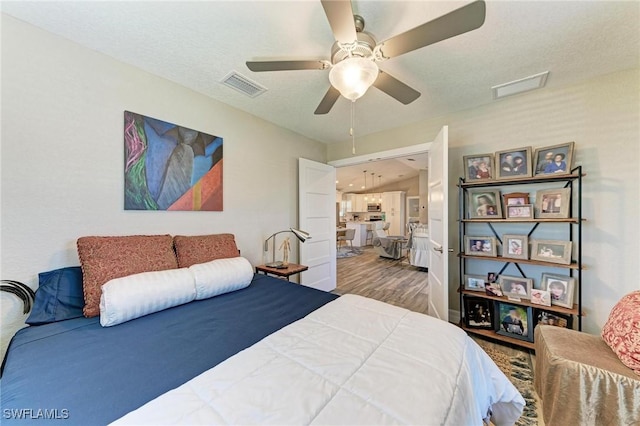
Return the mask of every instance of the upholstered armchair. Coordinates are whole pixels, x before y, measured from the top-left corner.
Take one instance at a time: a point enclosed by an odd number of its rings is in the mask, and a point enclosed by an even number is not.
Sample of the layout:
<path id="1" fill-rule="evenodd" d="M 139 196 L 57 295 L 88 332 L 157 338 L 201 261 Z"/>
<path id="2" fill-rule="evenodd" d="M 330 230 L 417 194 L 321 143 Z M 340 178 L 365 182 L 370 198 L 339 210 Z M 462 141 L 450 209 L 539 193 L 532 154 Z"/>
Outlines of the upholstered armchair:
<path id="1" fill-rule="evenodd" d="M 376 252 L 382 257 L 389 258 L 397 260 L 402 258 L 404 246 L 407 240 L 404 236 L 387 236 L 384 230 L 384 222 L 375 222 L 375 227 L 374 225 L 372 243 Z"/>

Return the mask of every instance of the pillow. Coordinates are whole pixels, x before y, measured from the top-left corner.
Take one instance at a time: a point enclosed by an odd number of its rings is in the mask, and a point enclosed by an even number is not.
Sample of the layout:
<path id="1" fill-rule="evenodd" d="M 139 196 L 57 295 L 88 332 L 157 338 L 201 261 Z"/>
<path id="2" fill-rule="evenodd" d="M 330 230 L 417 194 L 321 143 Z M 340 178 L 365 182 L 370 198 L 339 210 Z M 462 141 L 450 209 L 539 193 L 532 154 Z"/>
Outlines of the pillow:
<path id="1" fill-rule="evenodd" d="M 99 237 L 95 236 L 79 238 L 77 242 L 78 253 L 83 273 L 83 288 L 85 305 L 83 311 L 86 317 L 98 316 L 101 291 L 101 286 L 111 279 L 118 278 L 142 272 L 157 271 L 177 268 L 177 262 L 173 248 L 173 241 L 171 235 L 160 235 L 144 236 Z"/>
<path id="2" fill-rule="evenodd" d="M 196 294 L 193 273 L 186 268 L 161 271 L 148 272 L 112 279 L 102 286 L 102 292 L 100 300 L 100 324 L 104 327 L 112 326 L 152 313 L 189 302 L 195 299 Z"/>
<path id="3" fill-rule="evenodd" d="M 614 306 L 602 331 L 602 338 L 611 348 L 623 364 L 633 370 L 636 374 L 640 375 L 640 291 L 635 291 L 625 296 Z"/>
<path id="4" fill-rule="evenodd" d="M 238 257 L 239 253 L 234 238 L 234 234 L 216 234 L 212 235 L 192 236 L 174 236 L 174 243 L 179 268 L 192 266 L 190 265 L 205 263 L 217 259 Z"/>
<path id="5" fill-rule="evenodd" d="M 67 267 L 46 272 L 43 272 L 38 275 L 39 279 L 39 286 L 35 294 L 34 304 L 30 314 L 25 323 L 31 325 L 40 325 L 84 316 L 83 314 L 84 301 L 82 283 L 82 271 L 80 267 Z"/>
<path id="6" fill-rule="evenodd" d="M 193 265 L 189 267 L 195 277 L 196 297 L 197 300 L 208 298 L 247 287 L 253 278 L 253 269 L 248 260 L 242 257 L 234 257 L 236 258 L 220 259 L 215 260 L 206 263 Z"/>

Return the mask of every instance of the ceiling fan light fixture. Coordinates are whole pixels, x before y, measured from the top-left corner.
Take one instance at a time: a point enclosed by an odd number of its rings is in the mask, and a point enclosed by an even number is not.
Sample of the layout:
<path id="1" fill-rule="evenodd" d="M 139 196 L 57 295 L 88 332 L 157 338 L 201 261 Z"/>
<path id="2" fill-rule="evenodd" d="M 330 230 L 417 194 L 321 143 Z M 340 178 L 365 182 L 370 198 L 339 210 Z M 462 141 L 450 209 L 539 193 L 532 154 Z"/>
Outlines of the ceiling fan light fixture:
<path id="1" fill-rule="evenodd" d="M 361 57 L 349 57 L 334 65 L 331 69 L 329 75 L 329 79 L 331 83 L 340 93 L 344 97 L 352 101 L 354 101 L 364 95 L 368 89 L 375 81 L 378 76 L 379 70 L 377 65 L 372 60 Z"/>

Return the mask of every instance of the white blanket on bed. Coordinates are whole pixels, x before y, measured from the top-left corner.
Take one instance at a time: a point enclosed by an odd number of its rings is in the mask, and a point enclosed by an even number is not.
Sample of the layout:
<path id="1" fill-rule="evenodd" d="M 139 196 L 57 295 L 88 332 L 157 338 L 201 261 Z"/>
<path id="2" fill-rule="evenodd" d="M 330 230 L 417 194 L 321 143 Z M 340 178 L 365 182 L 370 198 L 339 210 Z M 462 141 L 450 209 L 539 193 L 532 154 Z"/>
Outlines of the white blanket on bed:
<path id="1" fill-rule="evenodd" d="M 180 386 L 121 418 L 115 424 L 155 425 L 168 424 L 267 424 L 290 425 L 313 424 L 342 424 L 479 425 L 491 410 L 495 424 L 512 424 L 520 417 L 525 400 L 481 348 L 459 328 L 440 320 L 360 296 L 344 295 Z"/>

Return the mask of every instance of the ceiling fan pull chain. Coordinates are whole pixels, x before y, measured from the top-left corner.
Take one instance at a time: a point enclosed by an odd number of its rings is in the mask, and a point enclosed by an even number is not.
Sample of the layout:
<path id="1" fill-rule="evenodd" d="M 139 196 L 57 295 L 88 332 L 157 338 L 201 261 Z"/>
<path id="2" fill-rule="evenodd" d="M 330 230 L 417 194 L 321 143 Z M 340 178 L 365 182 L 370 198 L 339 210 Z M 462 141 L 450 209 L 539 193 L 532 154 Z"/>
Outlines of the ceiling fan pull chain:
<path id="1" fill-rule="evenodd" d="M 352 138 L 352 155 L 355 155 L 356 152 L 355 147 L 354 123 L 354 110 L 355 100 L 352 100 L 351 105 L 351 120 L 350 135 Z"/>

